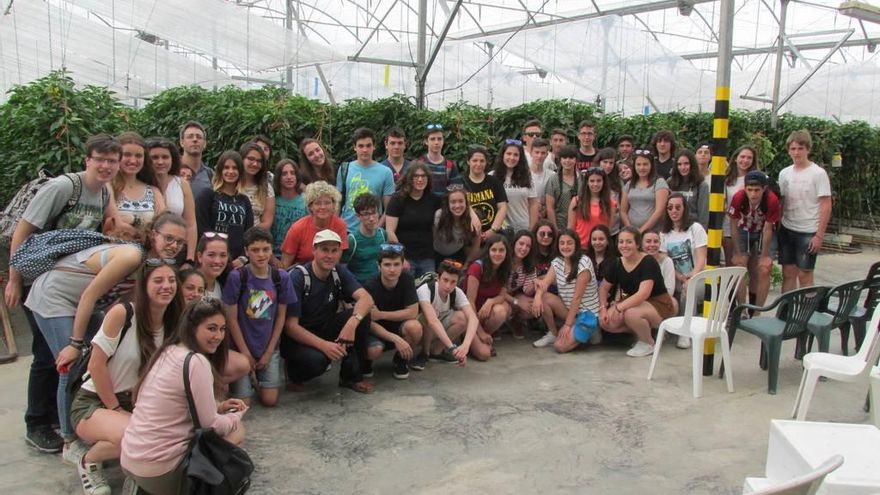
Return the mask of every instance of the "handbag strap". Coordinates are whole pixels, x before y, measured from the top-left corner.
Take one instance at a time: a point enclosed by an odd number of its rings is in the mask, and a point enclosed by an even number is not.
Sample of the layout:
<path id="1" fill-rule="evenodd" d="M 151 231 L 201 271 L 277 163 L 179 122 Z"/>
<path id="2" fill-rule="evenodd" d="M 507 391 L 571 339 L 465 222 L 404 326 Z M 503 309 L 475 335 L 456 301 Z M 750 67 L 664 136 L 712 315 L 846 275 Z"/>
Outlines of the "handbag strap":
<path id="1" fill-rule="evenodd" d="M 191 351 L 186 356 L 183 366 L 183 377 L 185 393 L 187 400 L 189 410 L 194 427 L 198 431 L 201 427 L 197 414 L 192 393 L 189 376 L 189 365 L 192 357 L 194 356 L 195 352 Z"/>

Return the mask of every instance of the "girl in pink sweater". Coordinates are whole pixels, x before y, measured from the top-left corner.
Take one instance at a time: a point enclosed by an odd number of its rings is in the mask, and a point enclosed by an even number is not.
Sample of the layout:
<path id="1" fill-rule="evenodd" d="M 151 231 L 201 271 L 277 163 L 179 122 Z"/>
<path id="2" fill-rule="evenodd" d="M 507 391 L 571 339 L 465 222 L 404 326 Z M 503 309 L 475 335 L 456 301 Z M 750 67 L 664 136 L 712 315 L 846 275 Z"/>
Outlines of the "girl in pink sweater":
<path id="1" fill-rule="evenodd" d="M 193 435 L 193 426 L 187 403 L 183 382 L 183 362 L 190 352 L 196 353 L 190 363 L 189 376 L 194 402 L 200 423 L 205 427 L 210 427 L 229 441 L 239 445 L 244 439 L 244 430 L 240 420 L 248 408 L 240 399 L 228 399 L 218 404 L 214 399 L 222 393 L 217 371 L 224 368 L 227 352 L 226 323 L 221 301 L 213 299 L 192 301 L 181 315 L 177 333 L 168 339 L 154 357 L 137 393 L 136 406 L 122 440 L 121 464 L 126 474 L 136 482 L 137 486 L 153 494 L 174 494 L 187 492 L 187 481 L 181 462 Z"/>

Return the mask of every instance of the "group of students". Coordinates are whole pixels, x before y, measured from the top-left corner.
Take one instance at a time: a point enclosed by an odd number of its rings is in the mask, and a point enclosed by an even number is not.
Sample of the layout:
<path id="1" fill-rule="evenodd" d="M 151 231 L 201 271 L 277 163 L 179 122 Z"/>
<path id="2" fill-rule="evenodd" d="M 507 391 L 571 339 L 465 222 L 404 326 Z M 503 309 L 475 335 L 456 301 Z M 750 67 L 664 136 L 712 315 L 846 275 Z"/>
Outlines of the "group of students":
<path id="1" fill-rule="evenodd" d="M 186 482 L 180 463 L 193 430 L 182 379 L 186 356 L 195 353 L 188 370 L 199 421 L 238 443 L 245 438 L 241 420 L 255 395 L 264 406 L 275 406 L 286 377 L 287 389 L 298 390 L 339 361 L 339 386 L 363 393 L 373 392 L 373 362 L 393 350 L 392 373 L 398 380 L 425 369 L 430 360 L 465 364 L 468 358 L 490 360 L 503 328 L 520 340 L 530 327 L 545 333 L 532 344 L 567 353 L 582 344 L 573 331 L 581 314 L 593 314 L 604 332 L 635 334 L 636 343 L 626 354 L 636 357 L 652 354 L 652 328 L 680 311 L 689 280 L 706 266 L 709 147 L 676 151 L 673 133 L 661 130 L 653 137 L 650 150 L 634 149 L 632 137 L 620 136 L 617 149 L 594 150 L 595 126 L 587 121 L 578 127 L 579 147 L 567 145 L 567 133 L 558 129 L 545 141 L 539 121 L 528 121 L 520 139 L 505 139 L 494 159 L 484 146 L 469 147 L 464 170 L 443 154 L 445 132 L 441 124 L 428 124 L 423 132 L 427 153 L 412 161 L 405 159 L 406 135 L 398 128 L 386 132 L 387 159 L 374 162 L 375 133 L 360 127 L 351 136 L 356 159 L 336 166 L 320 142 L 309 138 L 300 143 L 299 160 L 281 159 L 270 174 L 270 140 L 262 135 L 221 155 L 213 171 L 201 160 L 207 143 L 204 127 L 193 121 L 182 126 L 178 144 L 162 138 L 144 140 L 134 133 L 95 136 L 86 143 L 85 171 L 51 180 L 40 188 L 16 227 L 11 244 L 12 254 L 31 236 L 70 230 L 103 231 L 106 237 L 60 259 L 36 280 L 24 280 L 12 264 L 5 302 L 12 307 L 23 301 L 34 337 L 26 419 L 28 443 L 45 452 L 64 451 L 64 459 L 76 465 L 86 494 L 109 494 L 101 462 L 118 457 L 128 477 L 148 493 L 175 493 Z M 748 266 L 758 304 L 766 297 L 775 235 L 786 280 L 807 286 L 830 212 L 830 189 L 823 169 L 809 161 L 810 134 L 797 130 L 786 143 L 794 164 L 780 174 L 781 201 L 757 166 L 756 149 L 747 146 L 735 151 L 727 174 L 726 261 Z M 87 380 L 70 396 L 67 369 L 91 345 Z M 601 330 L 589 337 L 589 344 L 601 343 Z"/>

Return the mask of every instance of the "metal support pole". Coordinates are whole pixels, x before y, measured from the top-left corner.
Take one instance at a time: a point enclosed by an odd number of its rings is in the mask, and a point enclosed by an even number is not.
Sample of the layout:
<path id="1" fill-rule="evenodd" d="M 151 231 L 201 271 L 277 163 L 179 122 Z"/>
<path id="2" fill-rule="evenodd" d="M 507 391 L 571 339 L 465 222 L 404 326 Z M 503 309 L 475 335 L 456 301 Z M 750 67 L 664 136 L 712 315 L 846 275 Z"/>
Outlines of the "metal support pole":
<path id="1" fill-rule="evenodd" d="M 728 148 L 728 139 L 730 96 L 730 71 L 732 60 L 732 46 L 734 11 L 734 0 L 721 0 L 720 5 L 719 38 L 719 53 L 716 69 L 716 98 L 713 125 L 713 148 L 712 153 L 709 209 L 707 269 L 718 267 L 720 262 L 723 217 L 724 219 L 724 178 Z M 703 351 L 703 376 L 712 376 L 714 369 L 715 339 L 706 339 Z M 708 279 L 703 311 L 706 317 L 714 298 L 719 295 L 711 293 Z"/>
<path id="2" fill-rule="evenodd" d="M 427 8 L 428 4 L 427 0 L 419 0 L 418 21 L 417 50 L 416 86 L 416 94 L 417 108 L 421 109 L 425 109 L 425 80 L 422 76 L 426 61 L 427 41 L 426 39 L 427 35 L 426 31 L 427 23 Z"/>
<path id="3" fill-rule="evenodd" d="M 288 0 L 284 3 L 286 4 L 285 13 L 285 28 L 289 31 L 293 31 L 293 0 Z M 289 94 L 293 94 L 294 87 L 292 77 L 293 79 L 293 67 L 289 64 L 286 69 L 286 87 Z"/>
<path id="4" fill-rule="evenodd" d="M 781 8 L 779 19 L 779 30 L 777 40 L 777 47 L 774 75 L 773 89 L 772 94 L 771 123 L 771 127 L 775 129 L 778 123 L 778 112 L 779 108 L 778 104 L 781 82 L 781 73 L 783 60 L 785 52 L 785 27 L 787 8 L 789 0 L 780 0 Z"/>

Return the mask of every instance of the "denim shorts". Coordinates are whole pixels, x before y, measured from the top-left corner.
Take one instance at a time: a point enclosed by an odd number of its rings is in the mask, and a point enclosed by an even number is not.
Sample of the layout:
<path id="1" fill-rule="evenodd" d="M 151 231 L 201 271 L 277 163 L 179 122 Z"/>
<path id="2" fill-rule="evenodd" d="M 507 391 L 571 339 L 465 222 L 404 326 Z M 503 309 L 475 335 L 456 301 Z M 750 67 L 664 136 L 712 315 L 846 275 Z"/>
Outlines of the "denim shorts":
<path id="1" fill-rule="evenodd" d="M 814 269 L 817 255 L 808 252 L 811 239 L 815 236 L 815 233 L 802 233 L 789 230 L 780 224 L 779 228 L 777 232 L 779 255 L 779 263 L 782 265 L 797 265 L 798 269 L 805 271 L 810 271 Z"/>
<path id="2" fill-rule="evenodd" d="M 740 228 L 738 231 L 739 252 L 747 256 L 760 256 L 763 248 L 763 232 L 751 233 Z M 769 257 L 772 259 L 776 256 L 778 240 L 771 239 L 769 247 Z M 776 237 L 775 232 L 773 237 Z M 777 242 L 772 242 L 776 240 Z"/>
<path id="3" fill-rule="evenodd" d="M 273 389 L 280 388 L 282 384 L 281 373 L 281 365 L 280 350 L 276 348 L 272 355 L 266 368 L 255 372 L 260 388 Z M 243 377 L 230 385 L 230 396 L 234 398 L 244 399 L 252 397 L 255 391 L 251 381 L 250 375 Z"/>
<path id="4" fill-rule="evenodd" d="M 395 349 L 394 343 L 382 339 L 372 333 L 367 336 L 367 347 L 383 347 L 384 351 Z M 385 320 L 376 322 L 380 325 L 387 331 L 403 338 L 402 326 L 404 322 L 392 321 L 383 321 Z"/>

